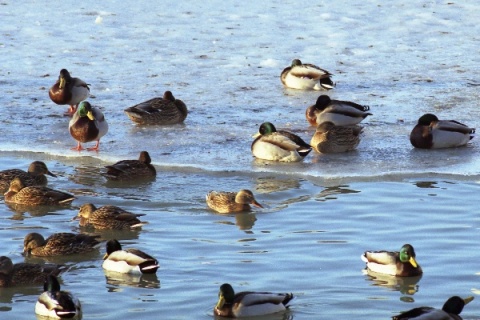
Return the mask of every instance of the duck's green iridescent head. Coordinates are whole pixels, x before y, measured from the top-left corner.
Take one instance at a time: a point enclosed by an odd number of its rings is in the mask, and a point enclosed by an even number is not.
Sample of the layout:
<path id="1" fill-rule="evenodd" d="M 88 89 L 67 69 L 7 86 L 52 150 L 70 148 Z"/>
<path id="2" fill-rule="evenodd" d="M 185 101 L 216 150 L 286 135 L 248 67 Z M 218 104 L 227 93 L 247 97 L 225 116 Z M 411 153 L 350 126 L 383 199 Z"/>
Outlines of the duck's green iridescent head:
<path id="1" fill-rule="evenodd" d="M 79 104 L 77 111 L 80 117 L 84 117 L 86 116 L 91 120 L 95 120 L 95 118 L 93 115 L 93 111 L 92 107 L 90 103 L 86 101 L 84 101 Z"/>
<path id="2" fill-rule="evenodd" d="M 44 291 L 52 292 L 56 292 L 60 291 L 60 285 L 56 276 L 50 274 L 47 277 L 44 284 Z"/>
<path id="3" fill-rule="evenodd" d="M 297 59 L 294 59 L 292 62 L 291 67 L 299 66 L 303 65 L 302 64 L 301 60 Z"/>
<path id="4" fill-rule="evenodd" d="M 417 268 L 419 266 L 418 265 L 415 259 L 416 255 L 415 254 L 414 247 L 409 244 L 404 244 L 400 250 L 399 254 L 399 258 L 402 263 L 410 263 L 413 267 Z"/>
<path id="5" fill-rule="evenodd" d="M 62 69 L 60 72 L 59 79 L 59 88 L 62 89 L 65 87 L 68 82 L 69 80 L 70 82 L 71 77 L 69 73 L 66 69 Z"/>
<path id="6" fill-rule="evenodd" d="M 315 105 L 315 109 L 318 110 L 323 110 L 328 106 L 329 106 L 331 102 L 331 98 L 327 95 L 320 95 L 317 99 Z"/>
<path id="7" fill-rule="evenodd" d="M 235 294 L 233 288 L 230 284 L 226 283 L 225 283 L 220 286 L 220 290 L 218 295 L 219 299 L 217 303 L 216 308 L 221 309 L 225 303 L 232 303 L 234 300 Z"/>
<path id="8" fill-rule="evenodd" d="M 459 315 L 462 311 L 465 305 L 472 301 L 475 298 L 472 296 L 470 296 L 464 299 L 458 296 L 453 296 L 446 301 L 442 308 L 442 310 L 448 313 L 455 315 Z"/>
<path id="9" fill-rule="evenodd" d="M 431 122 L 440 120 L 433 114 L 427 113 L 420 117 L 418 121 L 418 124 L 427 126 L 431 124 Z"/>
<path id="10" fill-rule="evenodd" d="M 277 132 L 277 131 L 275 127 L 272 123 L 268 122 L 263 122 L 259 129 L 259 133 L 262 135 L 267 135 L 272 133 Z"/>

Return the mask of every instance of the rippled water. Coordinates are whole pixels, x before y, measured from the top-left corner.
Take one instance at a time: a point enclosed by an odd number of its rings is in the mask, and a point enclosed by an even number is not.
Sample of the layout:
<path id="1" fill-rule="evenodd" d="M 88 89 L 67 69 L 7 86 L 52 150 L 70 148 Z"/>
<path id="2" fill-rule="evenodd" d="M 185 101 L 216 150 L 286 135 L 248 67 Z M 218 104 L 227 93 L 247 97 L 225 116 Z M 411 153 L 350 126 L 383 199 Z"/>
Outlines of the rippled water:
<path id="1" fill-rule="evenodd" d="M 266 318 L 271 319 L 352 319 L 386 319 L 401 311 L 422 305 L 440 307 L 450 295 L 478 295 L 478 191 L 480 151 L 476 137 L 466 148 L 433 151 L 413 150 L 407 136 L 420 115 L 430 111 L 445 119 L 455 119 L 478 128 L 479 41 L 478 12 L 480 5 L 475 2 L 397 2 L 355 1 L 305 5 L 299 9 L 295 1 L 240 3 L 231 1 L 139 3 L 131 0 L 100 3 L 87 0 L 76 5 L 38 1 L 30 3 L 3 1 L 0 5 L 0 81 L 3 91 L 0 100 L 2 135 L 0 142 L 0 169 L 25 168 L 34 160 L 43 160 L 58 177 L 49 179 L 50 186 L 73 193 L 77 198 L 70 207 L 27 210 L 0 205 L 0 253 L 20 263 L 24 235 L 34 230 L 45 235 L 63 231 L 85 232 L 71 219 L 83 203 L 112 204 L 144 215 L 149 223 L 137 232 L 103 232 L 103 239 L 118 238 L 127 247 L 138 247 L 158 258 L 161 266 L 156 276 L 131 277 L 105 273 L 100 266 L 104 248 L 87 256 L 52 259 L 71 268 L 61 277 L 64 288 L 78 295 L 84 306 L 84 319 L 210 319 L 220 284 L 229 282 L 238 290 L 265 290 L 295 293 L 290 313 Z M 319 65 L 333 73 L 338 86 L 328 93 L 331 97 L 370 105 L 373 115 L 364 122 L 364 132 L 358 151 L 339 155 L 310 154 L 302 163 L 278 164 L 254 160 L 250 152 L 251 136 L 264 120 L 294 131 L 309 140 L 314 131 L 304 119 L 304 109 L 315 101 L 319 93 L 283 89 L 278 76 L 294 57 Z M 71 151 L 76 142 L 67 134 L 68 118 L 61 116 L 67 107 L 52 104 L 47 93 L 62 67 L 91 84 L 91 102 L 101 107 L 111 127 L 97 153 Z M 367 249 L 397 250 L 406 242 L 413 244 L 425 274 L 420 279 L 398 280 L 365 274 L 360 256 Z M 155 96 L 161 96 L 166 89 L 185 102 L 190 112 L 184 124 L 164 127 L 141 127 L 131 124 L 122 109 Z M 140 150 L 148 150 L 159 173 L 155 182 L 132 186 L 107 183 L 100 175 L 103 166 L 121 159 L 137 158 Z M 211 189 L 231 191 L 249 187 L 264 207 L 247 214 L 219 215 L 206 208 L 204 196 Z M 31 319 L 40 288 L 0 289 L 0 318 Z M 475 300 L 462 312 L 464 319 L 480 319 L 479 301 Z"/>

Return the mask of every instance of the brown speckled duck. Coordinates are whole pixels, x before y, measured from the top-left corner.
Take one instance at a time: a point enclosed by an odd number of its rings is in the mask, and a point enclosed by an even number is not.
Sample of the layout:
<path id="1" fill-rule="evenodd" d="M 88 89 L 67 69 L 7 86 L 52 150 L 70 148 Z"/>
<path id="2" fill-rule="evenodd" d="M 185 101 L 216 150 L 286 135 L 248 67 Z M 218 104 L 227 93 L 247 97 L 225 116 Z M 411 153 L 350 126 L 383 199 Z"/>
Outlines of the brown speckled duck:
<path id="1" fill-rule="evenodd" d="M 406 244 L 402 246 L 399 252 L 381 251 L 366 251 L 360 258 L 365 262 L 368 269 L 374 272 L 391 275 L 393 276 L 406 277 L 418 276 L 423 273 L 422 269 L 415 259 L 416 255 L 413 246 Z"/>
<path id="2" fill-rule="evenodd" d="M 165 92 L 162 98 L 159 97 L 148 100 L 126 109 L 124 111 L 129 118 L 134 122 L 138 124 L 159 125 L 168 125 L 182 123 L 187 116 L 188 112 L 186 105 L 180 100 L 175 98 L 170 90 Z"/>
<path id="3" fill-rule="evenodd" d="M 68 193 L 46 187 L 38 186 L 32 186 L 26 187 L 21 178 L 17 177 L 11 181 L 9 189 L 5 194 L 5 202 L 26 205 L 30 205 L 34 206 L 39 205 L 56 205 L 67 204 L 73 201 L 75 197 Z"/>
<path id="4" fill-rule="evenodd" d="M 262 208 L 262 206 L 255 199 L 253 193 L 249 190 L 244 189 L 237 192 L 219 192 L 213 191 L 209 192 L 206 196 L 206 202 L 209 207 L 214 210 L 220 213 L 231 213 L 249 211 L 251 205 Z"/>
<path id="5" fill-rule="evenodd" d="M 89 252 L 95 250 L 100 242 L 96 239 L 100 237 L 99 235 L 93 236 L 83 234 L 65 233 L 54 233 L 46 239 L 39 233 L 28 233 L 24 239 L 24 248 L 23 250 L 24 254 L 29 255 L 46 257 L 50 256 L 69 255 Z"/>
<path id="6" fill-rule="evenodd" d="M 310 143 L 314 150 L 320 153 L 340 153 L 355 150 L 360 141 L 360 134 L 364 128 L 356 125 L 352 126 L 337 126 L 328 121 L 322 123 L 318 126 L 314 135 L 313 135 Z"/>
<path id="7" fill-rule="evenodd" d="M 132 229 L 140 227 L 146 224 L 137 218 L 145 214 L 135 214 L 127 211 L 119 207 L 110 205 L 104 206 L 97 208 L 92 203 L 86 203 L 80 207 L 78 214 L 74 219 L 80 220 L 79 224 L 82 226 L 92 226 L 96 229 L 102 230 L 109 229 L 121 230 L 122 229 Z"/>
<path id="8" fill-rule="evenodd" d="M 90 91 L 87 83 L 80 79 L 71 77 L 70 73 L 66 69 L 62 69 L 60 72 L 59 77 L 56 83 L 51 87 L 49 91 L 49 95 L 52 101 L 57 104 L 62 105 L 70 105 L 67 115 L 72 115 L 74 114 L 79 103 L 84 100 L 88 98 Z"/>
<path id="9" fill-rule="evenodd" d="M 49 171 L 45 163 L 41 161 L 34 161 L 29 165 L 27 173 L 20 169 L 9 169 L 0 171 L 0 192 L 5 193 L 8 189 L 12 180 L 16 177 L 20 177 L 23 182 L 25 186 L 46 186 L 48 182 L 45 175 L 49 175 L 56 178 L 56 175 Z"/>
<path id="10" fill-rule="evenodd" d="M 127 180 L 150 179 L 156 177 L 156 171 L 155 167 L 151 163 L 151 159 L 149 153 L 146 151 L 141 151 L 138 160 L 122 160 L 112 165 L 106 166 L 107 172 L 103 175 L 107 178 L 113 180 Z"/>
<path id="11" fill-rule="evenodd" d="M 26 285 L 34 285 L 43 284 L 48 275 L 59 275 L 64 269 L 62 266 L 54 264 L 46 264 L 42 265 L 34 263 L 18 263 L 14 264 L 10 258 L 5 256 L 0 256 L 0 287 L 10 287 Z"/>
<path id="12" fill-rule="evenodd" d="M 331 79 L 332 74 L 331 73 L 312 64 L 304 64 L 298 59 L 294 59 L 291 65 L 283 70 L 280 77 L 284 86 L 290 88 L 304 90 L 330 90 L 336 85 Z"/>
<path id="13" fill-rule="evenodd" d="M 286 311 L 289 303 L 294 297 L 292 293 L 254 292 L 250 291 L 235 293 L 231 285 L 227 283 L 225 283 L 220 286 L 217 303 L 213 310 L 215 315 L 230 318 L 234 318 L 258 316 L 266 315 L 279 312 Z"/>
<path id="14" fill-rule="evenodd" d="M 425 114 L 420 117 L 417 124 L 413 129 L 410 135 L 410 141 L 413 146 L 417 148 L 428 149 L 446 148 L 457 147 L 465 145 L 474 137 L 475 129 L 467 126 L 466 125 L 454 120 L 439 120 L 434 114 Z"/>

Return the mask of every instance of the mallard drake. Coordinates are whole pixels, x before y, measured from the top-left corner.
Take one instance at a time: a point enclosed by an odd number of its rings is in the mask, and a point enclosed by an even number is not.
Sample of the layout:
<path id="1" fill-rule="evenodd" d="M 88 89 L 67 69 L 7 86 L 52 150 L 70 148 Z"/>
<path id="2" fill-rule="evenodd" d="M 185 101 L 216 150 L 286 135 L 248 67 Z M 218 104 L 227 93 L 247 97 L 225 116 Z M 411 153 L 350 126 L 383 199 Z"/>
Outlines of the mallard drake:
<path id="1" fill-rule="evenodd" d="M 281 293 L 259 292 L 243 292 L 235 293 L 231 285 L 227 283 L 220 285 L 219 299 L 214 309 L 214 314 L 223 317 L 234 318 L 265 315 L 284 311 L 288 308 L 288 304 L 294 297 L 292 293 Z"/>
<path id="2" fill-rule="evenodd" d="M 8 190 L 5 194 L 5 203 L 12 203 L 24 205 L 56 205 L 67 204 L 73 201 L 75 197 L 68 193 L 46 187 L 38 186 L 32 186 L 26 187 L 22 179 L 17 176 L 11 182 Z"/>
<path id="3" fill-rule="evenodd" d="M 368 116 L 373 114 L 369 112 L 370 108 L 369 106 L 363 106 L 350 101 L 332 100 L 328 95 L 320 95 L 317 99 L 315 104 L 307 108 L 305 113 L 307 121 L 313 126 L 317 126 L 322 123 L 329 121 L 338 126 L 343 126 L 354 125 L 359 123 Z"/>
<path id="4" fill-rule="evenodd" d="M 71 149 L 79 151 L 84 149 L 80 144 L 93 141 L 97 141 L 95 146 L 86 150 L 99 150 L 99 144 L 100 140 L 108 131 L 108 124 L 102 112 L 97 107 L 92 107 L 90 103 L 86 101 L 79 103 L 78 108 L 69 123 L 69 130 L 72 137 L 78 142 L 77 146 Z"/>
<path id="5" fill-rule="evenodd" d="M 140 274 L 154 274 L 160 266 L 159 265 L 157 260 L 151 256 L 140 250 L 131 248 L 122 250 L 120 243 L 115 239 L 107 241 L 106 246 L 106 252 L 102 266 L 105 270 L 123 273 Z"/>
<path id="6" fill-rule="evenodd" d="M 367 263 L 367 268 L 374 272 L 396 276 L 404 277 L 411 276 L 417 276 L 421 275 L 423 271 L 416 261 L 416 255 L 413 247 L 409 244 L 404 244 L 399 252 L 379 251 L 366 251 L 361 257 L 363 261 Z"/>
<path id="7" fill-rule="evenodd" d="M 457 147 L 465 145 L 474 137 L 475 128 L 471 128 L 455 120 L 440 120 L 433 114 L 427 113 L 420 117 L 417 124 L 413 129 L 410 135 L 410 141 L 413 146 L 417 148 L 428 149 L 446 148 Z"/>
<path id="8" fill-rule="evenodd" d="M 335 126 L 332 122 L 328 121 L 320 124 L 317 128 L 312 138 L 310 143 L 314 150 L 320 153 L 340 153 L 354 150 L 358 145 L 360 141 L 360 134 L 364 128 L 356 125 L 352 126 Z"/>
<path id="9" fill-rule="evenodd" d="M 90 91 L 87 83 L 82 80 L 78 78 L 72 78 L 70 74 L 65 68 L 60 71 L 59 77 L 56 83 L 51 87 L 49 91 L 49 95 L 52 101 L 57 104 L 62 105 L 70 105 L 67 115 L 73 115 L 75 112 L 78 104 L 82 101 L 88 98 Z"/>
<path id="10" fill-rule="evenodd" d="M 63 233 L 55 233 L 51 235 L 45 240 L 41 234 L 37 233 L 28 233 L 24 239 L 24 247 L 23 252 L 27 255 L 40 256 L 45 257 L 50 256 L 67 255 L 83 253 L 93 251 L 99 244 L 97 238 L 101 237 L 99 235 L 93 236 L 83 234 Z"/>
<path id="11" fill-rule="evenodd" d="M 41 161 L 34 161 L 29 165 L 27 173 L 20 169 L 9 169 L 0 171 L 0 192 L 5 193 L 8 189 L 12 180 L 16 177 L 20 177 L 23 182 L 25 186 L 46 186 L 48 182 L 45 175 L 47 174 L 53 177 L 56 177 L 56 175 L 49 171 L 45 163 Z"/>
<path id="12" fill-rule="evenodd" d="M 299 136 L 284 130 L 277 131 L 274 125 L 269 122 L 265 122 L 260 126 L 259 131 L 254 137 L 255 139 L 251 146 L 251 151 L 256 158 L 267 160 L 286 162 L 293 162 L 302 160 L 312 150 L 311 146 L 304 141 Z"/>
<path id="13" fill-rule="evenodd" d="M 10 258 L 5 256 L 0 256 L 0 287 L 10 287 L 26 285 L 34 285 L 43 284 L 48 275 L 59 275 L 64 269 L 62 266 L 54 264 L 46 264 L 42 265 L 34 263 L 18 263 L 14 264 Z"/>
<path id="14" fill-rule="evenodd" d="M 146 151 L 141 151 L 138 160 L 122 160 L 112 165 L 106 166 L 107 172 L 103 175 L 107 178 L 113 180 L 127 180 L 150 179 L 156 177 L 156 171 L 155 167 L 151 163 L 151 159 L 149 153 Z"/>
<path id="15" fill-rule="evenodd" d="M 44 284 L 44 292 L 39 297 L 35 306 L 35 313 L 38 315 L 50 318 L 60 319 L 65 318 L 72 318 L 82 314 L 81 302 L 70 293 L 65 291 L 61 291 L 60 285 L 57 278 L 53 275 L 49 275 Z"/>
<path id="16" fill-rule="evenodd" d="M 138 124 L 161 125 L 169 125 L 183 122 L 187 116 L 188 112 L 186 105 L 180 100 L 174 97 L 171 91 L 165 91 L 165 92 L 162 98 L 159 97 L 151 99 L 128 108 L 124 110 L 127 116 L 134 122 Z"/>
<path id="17" fill-rule="evenodd" d="M 305 90 L 319 90 L 323 89 L 328 90 L 333 88 L 335 84 L 331 79 L 332 74 L 326 70 L 322 69 L 315 65 L 311 64 L 304 64 L 298 59 L 294 59 L 291 65 L 283 70 L 280 77 L 283 85 L 289 88 Z"/>
<path id="18" fill-rule="evenodd" d="M 224 192 L 210 191 L 206 196 L 206 202 L 209 207 L 214 210 L 220 213 L 227 213 L 249 211 L 251 205 L 262 208 L 264 207 L 256 201 L 253 194 L 250 190 L 243 189 L 238 192 Z"/>
<path id="19" fill-rule="evenodd" d="M 146 224 L 137 218 L 145 214 L 135 214 L 127 211 L 119 207 L 110 205 L 104 206 L 97 209 L 92 203 L 86 203 L 80 207 L 78 214 L 74 219 L 80 219 L 79 226 L 86 226 L 90 225 L 99 230 L 112 229 L 118 230 L 125 229 L 132 229 L 140 227 Z"/>
<path id="20" fill-rule="evenodd" d="M 475 298 L 472 296 L 463 299 L 457 296 L 453 296 L 446 301 L 443 306 L 441 310 L 430 307 L 421 307 L 415 308 L 392 317 L 393 320 L 405 320 L 409 319 L 422 320 L 461 320 L 463 319 L 459 316 L 463 309 L 465 305 L 472 301 Z"/>

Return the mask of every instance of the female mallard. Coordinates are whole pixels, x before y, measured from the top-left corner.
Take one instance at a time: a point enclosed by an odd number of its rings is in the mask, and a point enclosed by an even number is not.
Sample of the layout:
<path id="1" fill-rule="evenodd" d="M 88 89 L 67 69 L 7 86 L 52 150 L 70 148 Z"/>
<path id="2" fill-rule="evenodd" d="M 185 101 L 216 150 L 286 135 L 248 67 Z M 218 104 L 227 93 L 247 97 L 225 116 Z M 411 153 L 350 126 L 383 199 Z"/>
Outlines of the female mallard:
<path id="1" fill-rule="evenodd" d="M 254 137 L 256 138 L 251 145 L 251 151 L 256 158 L 267 160 L 286 162 L 293 162 L 302 160 L 312 150 L 311 146 L 304 141 L 299 136 L 284 130 L 277 131 L 274 125 L 269 122 L 265 122 L 260 126 L 259 131 Z"/>
<path id="2" fill-rule="evenodd" d="M 38 233 L 28 233 L 24 239 L 24 247 L 23 252 L 27 255 L 40 256 L 45 257 L 50 256 L 67 255 L 83 253 L 93 251 L 100 243 L 96 240 L 101 236 L 92 236 L 83 234 L 63 233 L 54 233 L 45 240 L 43 236 Z"/>
<path id="3" fill-rule="evenodd" d="M 360 133 L 362 132 L 363 128 L 359 126 L 337 126 L 329 121 L 320 124 L 317 128 L 315 133 L 312 138 L 310 143 L 314 150 L 320 153 L 340 153 L 354 150 L 358 145 L 360 141 Z"/>
<path id="4" fill-rule="evenodd" d="M 44 292 L 39 297 L 35 306 L 35 313 L 38 315 L 50 318 L 60 319 L 65 318 L 72 318 L 76 316 L 81 315 L 82 311 L 80 301 L 70 293 L 65 291 L 61 291 L 58 279 L 53 275 L 49 275 L 44 284 Z"/>
<path id="5" fill-rule="evenodd" d="M 472 301 L 475 298 L 472 296 L 463 299 L 457 296 L 453 296 L 446 301 L 443 306 L 441 310 L 430 307 L 421 307 L 415 308 L 397 315 L 392 318 L 394 320 L 405 320 L 409 319 L 422 320 L 461 320 L 463 319 L 459 316 L 463 309 L 465 305 Z"/>
<path id="6" fill-rule="evenodd" d="M 462 146 L 467 144 L 474 136 L 475 128 L 471 128 L 461 123 L 454 120 L 439 120 L 434 114 L 425 114 L 420 117 L 417 124 L 413 129 L 410 135 L 410 141 L 413 146 L 417 148 L 427 149 L 446 148 Z"/>
<path id="7" fill-rule="evenodd" d="M 263 208 L 261 204 L 256 201 L 253 194 L 250 190 L 243 189 L 238 192 L 219 192 L 213 191 L 209 192 L 206 196 L 206 202 L 209 207 L 214 210 L 220 213 L 227 213 L 249 211 L 250 209 L 250 205 L 253 205 L 257 207 Z"/>
<path id="8" fill-rule="evenodd" d="M 72 137 L 78 142 L 77 146 L 71 149 L 79 151 L 84 149 L 80 144 L 93 141 L 97 141 L 95 146 L 91 148 L 87 148 L 87 150 L 98 150 L 99 146 L 100 138 L 104 136 L 108 131 L 108 125 L 102 112 L 97 107 L 92 107 L 90 103 L 86 101 L 79 103 L 78 108 L 69 123 L 69 130 Z"/>
<path id="9" fill-rule="evenodd" d="M 159 265 L 157 260 L 144 252 L 137 249 L 123 249 L 117 240 L 113 239 L 108 241 L 106 245 L 106 252 L 102 266 L 106 270 L 122 273 L 141 274 L 154 274 L 160 266 Z"/>
<path id="10" fill-rule="evenodd" d="M 298 59 L 294 59 L 291 65 L 283 70 L 281 74 L 281 80 L 284 86 L 295 89 L 308 90 L 319 90 L 323 89 L 327 90 L 332 89 L 335 85 L 331 79 L 332 74 L 331 73 L 312 64 L 304 64 Z"/>
<path id="11" fill-rule="evenodd" d="M 180 100 L 175 98 L 170 91 L 165 91 L 163 98 L 154 98 L 125 109 L 124 111 L 129 118 L 134 122 L 138 124 L 161 125 L 168 125 L 182 123 L 187 116 L 188 111 L 186 105 Z"/>
<path id="12" fill-rule="evenodd" d="M 252 292 L 240 292 L 235 294 L 231 285 L 227 283 L 220 286 L 219 299 L 214 309 L 214 314 L 218 316 L 233 318 L 265 315 L 285 311 L 288 307 L 288 303 L 294 298 L 293 294 L 289 293 Z"/>
<path id="13" fill-rule="evenodd" d="M 42 265 L 33 263 L 19 263 L 13 264 L 12 260 L 5 256 L 0 256 L 0 287 L 9 287 L 27 285 L 34 285 L 43 284 L 48 275 L 58 275 L 64 270 L 61 266 L 54 264 L 46 264 Z"/>
<path id="14" fill-rule="evenodd" d="M 46 187 L 38 186 L 32 186 L 26 187 L 21 178 L 17 177 L 11 181 L 9 189 L 5 194 L 5 202 L 26 205 L 55 205 L 66 204 L 73 201 L 75 197 L 68 193 Z"/>
<path id="15" fill-rule="evenodd" d="M 415 259 L 416 255 L 413 246 L 406 244 L 402 246 L 399 252 L 379 251 L 366 251 L 361 257 L 363 261 L 367 263 L 367 268 L 374 272 L 395 276 L 406 277 L 417 276 L 421 275 L 423 271 L 416 261 Z"/>
<path id="16" fill-rule="evenodd" d="M 20 177 L 23 182 L 25 186 L 46 186 L 48 182 L 45 175 L 47 174 L 53 177 L 56 177 L 56 175 L 49 171 L 45 163 L 41 161 L 35 161 L 30 164 L 27 172 L 19 169 L 9 169 L 0 171 L 0 192 L 5 193 L 8 189 L 11 181 L 16 177 Z"/>
<path id="17" fill-rule="evenodd" d="M 123 160 L 116 163 L 112 165 L 106 166 L 107 171 L 104 176 L 112 180 L 125 180 L 148 179 L 156 177 L 156 171 L 155 167 L 151 163 L 151 159 L 147 151 L 142 151 L 140 155 L 138 160 Z"/>
<path id="18" fill-rule="evenodd" d="M 103 206 L 97 209 L 92 203 L 88 203 L 81 206 L 77 216 L 73 219 L 79 219 L 81 227 L 90 225 L 99 230 L 112 229 L 116 230 L 127 229 L 132 229 L 140 227 L 146 224 L 137 218 L 145 214 L 135 214 L 127 211 L 119 207 L 110 205 Z"/>
<path id="19" fill-rule="evenodd" d="M 306 120 L 313 126 L 317 126 L 322 123 L 329 121 L 338 126 L 345 126 L 358 124 L 369 115 L 373 115 L 369 112 L 370 107 L 357 104 L 353 102 L 337 100 L 332 100 L 328 95 L 320 95 L 314 105 L 310 106 L 306 109 Z"/>
<path id="20" fill-rule="evenodd" d="M 56 83 L 51 87 L 49 91 L 49 95 L 52 101 L 57 104 L 62 105 L 70 105 L 67 115 L 73 115 L 75 112 L 78 104 L 82 101 L 88 98 L 90 90 L 87 83 L 82 80 L 78 78 L 72 78 L 70 74 L 66 69 L 61 69 L 59 77 Z"/>

